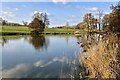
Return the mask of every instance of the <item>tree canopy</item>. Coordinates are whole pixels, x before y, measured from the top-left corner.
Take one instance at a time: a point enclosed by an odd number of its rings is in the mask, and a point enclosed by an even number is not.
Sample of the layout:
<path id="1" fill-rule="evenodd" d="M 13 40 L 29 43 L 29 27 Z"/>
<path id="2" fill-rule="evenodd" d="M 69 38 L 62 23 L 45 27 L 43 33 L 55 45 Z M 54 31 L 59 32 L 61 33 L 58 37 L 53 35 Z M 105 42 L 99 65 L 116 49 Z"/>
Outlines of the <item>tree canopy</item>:
<path id="1" fill-rule="evenodd" d="M 93 17 L 95 16 L 92 15 L 92 13 L 86 13 L 83 18 L 83 22 L 82 22 L 78 24 L 77 24 L 76 28 L 83 28 L 81 29 L 86 28 L 87 28 L 91 30 L 91 29 L 95 29 L 97 26 L 97 19 Z"/>
<path id="2" fill-rule="evenodd" d="M 104 24 L 104 28 L 108 31 L 116 32 L 120 32 L 120 2 L 115 6 L 113 6 L 111 7 L 112 11 L 110 14 L 104 16 L 103 20 Z"/>
<path id="3" fill-rule="evenodd" d="M 29 23 L 28 27 L 33 29 L 32 32 L 38 32 L 36 33 L 43 32 L 45 27 L 49 25 L 49 20 L 47 14 L 48 13 L 42 13 L 38 12 L 36 13 L 32 16 L 33 20 L 32 19 L 31 23 Z"/>

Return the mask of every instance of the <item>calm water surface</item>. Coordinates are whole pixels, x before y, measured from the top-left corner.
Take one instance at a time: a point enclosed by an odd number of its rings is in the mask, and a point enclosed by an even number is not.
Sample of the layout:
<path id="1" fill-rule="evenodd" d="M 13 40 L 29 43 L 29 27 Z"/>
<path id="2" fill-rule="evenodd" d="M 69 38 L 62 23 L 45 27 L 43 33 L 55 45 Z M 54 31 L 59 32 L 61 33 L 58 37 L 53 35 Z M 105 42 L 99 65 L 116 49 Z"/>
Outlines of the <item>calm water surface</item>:
<path id="1" fill-rule="evenodd" d="M 6 39 L 2 39 L 2 74 L 4 78 L 64 78 L 79 77 L 79 63 L 78 58 L 80 50 L 79 44 L 77 42 L 77 38 L 74 36 L 31 36 L 27 37 L 22 37 L 14 39 L 15 38 Z"/>

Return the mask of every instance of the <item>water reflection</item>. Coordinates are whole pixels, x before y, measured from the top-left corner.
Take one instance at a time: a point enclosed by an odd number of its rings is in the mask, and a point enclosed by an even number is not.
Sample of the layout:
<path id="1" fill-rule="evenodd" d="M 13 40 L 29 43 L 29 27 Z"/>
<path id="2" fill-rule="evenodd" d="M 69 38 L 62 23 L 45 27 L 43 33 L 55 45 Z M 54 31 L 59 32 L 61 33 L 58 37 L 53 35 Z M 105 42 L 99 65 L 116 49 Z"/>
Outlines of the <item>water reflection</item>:
<path id="1" fill-rule="evenodd" d="M 27 37 L 23 37 L 18 39 L 12 40 L 14 39 L 7 39 L 10 41 L 4 46 L 3 47 L 3 53 L 2 57 L 3 59 L 3 63 L 2 68 L 3 66 L 2 72 L 3 78 L 79 78 L 79 67 L 78 54 L 79 46 L 76 42 L 76 37 L 72 36 L 67 37 L 68 39 L 69 37 L 69 41 L 67 43 L 66 41 L 66 36 L 29 36 Z M 15 45 L 14 49 L 13 50 L 11 46 Z M 36 53 L 41 53 L 43 54 L 34 54 Z M 37 51 L 40 50 L 42 51 L 39 52 Z M 46 50 L 47 47 L 47 52 Z M 40 49 L 45 49 L 43 50 Z M 15 54 L 10 54 L 13 53 Z"/>
<path id="2" fill-rule="evenodd" d="M 6 44 L 10 41 L 14 40 L 18 40 L 22 38 L 27 39 L 29 36 L 15 35 L 11 35 L 13 36 L 0 36 L 0 43 L 2 46 L 6 46 L 4 45 Z"/>
<path id="3" fill-rule="evenodd" d="M 17 65 L 16 66 L 12 68 L 7 70 L 8 69 L 4 69 L 2 72 L 2 77 L 5 78 L 21 78 L 22 76 L 26 76 L 27 74 L 28 73 L 29 73 L 30 68 L 31 70 L 30 65 L 26 64 L 19 64 Z"/>
<path id="4" fill-rule="evenodd" d="M 29 41 L 36 50 L 41 50 L 39 49 L 43 50 L 41 49 L 47 49 L 47 48 L 49 44 L 49 39 L 47 38 L 46 40 L 45 36 L 41 35 L 38 36 L 36 35 L 32 36 L 29 38 Z"/>
<path id="5" fill-rule="evenodd" d="M 73 59 L 69 58 L 67 54 L 64 54 L 58 57 L 53 58 L 52 60 L 47 62 L 43 60 L 41 60 L 37 61 L 32 64 L 24 64 L 24 63 L 16 65 L 16 66 L 10 69 L 3 69 L 3 73 L 2 71 L 3 78 L 24 78 L 22 77 L 27 78 L 79 78 L 79 73 L 78 69 L 79 71 L 79 66 L 77 56 L 76 54 L 76 58 Z"/>
<path id="6" fill-rule="evenodd" d="M 83 51 L 80 57 L 81 67 L 82 65 L 83 72 L 79 73 L 81 74 L 81 77 L 94 78 L 118 78 L 119 80 L 120 76 L 120 34 L 107 34 L 99 35 L 95 36 L 94 34 L 92 35 L 88 35 L 88 36 L 86 39 L 85 37 L 81 40 L 85 40 L 80 43 L 82 43 Z"/>
<path id="7" fill-rule="evenodd" d="M 92 78 L 96 77 L 97 78 L 120 78 L 120 34 L 80 34 L 82 35 L 78 36 L 76 41 L 76 37 L 66 36 L 48 36 L 32 36 L 12 39 L 10 38 L 5 38 L 4 37 L 3 42 L 7 45 L 3 46 L 3 56 L 2 54 L 3 62 L 3 77 L 6 78 L 41 78 L 39 77 L 48 78 L 79 78 L 79 74 L 80 72 L 80 77 Z M 35 54 L 37 49 L 42 51 L 36 53 L 50 53 L 48 54 Z M 16 53 L 14 54 L 9 54 L 11 53 Z M 79 63 L 80 60 L 81 66 Z M 14 46 L 13 48 L 12 50 L 12 46 Z M 79 50 L 79 46 L 80 46 L 80 50 Z M 78 53 L 80 51 L 80 56 L 79 53 Z M 76 52 L 74 51 L 78 51 L 78 52 Z"/>
<path id="8" fill-rule="evenodd" d="M 8 42 L 7 39 L 3 38 L 1 40 L 0 38 L 1 41 L 0 42 L 2 45 L 3 46 Z"/>

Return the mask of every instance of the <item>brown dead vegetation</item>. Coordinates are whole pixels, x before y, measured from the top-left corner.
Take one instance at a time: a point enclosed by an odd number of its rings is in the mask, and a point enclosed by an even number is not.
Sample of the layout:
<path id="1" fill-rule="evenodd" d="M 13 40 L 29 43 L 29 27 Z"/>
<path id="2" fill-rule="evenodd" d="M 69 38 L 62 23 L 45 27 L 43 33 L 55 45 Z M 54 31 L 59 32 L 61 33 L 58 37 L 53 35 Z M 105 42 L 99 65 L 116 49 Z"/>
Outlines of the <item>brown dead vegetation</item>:
<path id="1" fill-rule="evenodd" d="M 81 65 L 84 66 L 85 70 L 86 70 L 85 72 L 88 78 L 120 78 L 120 35 L 118 34 L 112 34 L 108 35 L 105 35 L 105 37 L 103 36 L 101 41 L 98 42 L 98 44 L 93 43 L 89 45 L 89 44 L 85 45 L 90 47 L 89 48 L 88 47 L 86 51 L 88 52 L 83 52 L 80 59 Z"/>

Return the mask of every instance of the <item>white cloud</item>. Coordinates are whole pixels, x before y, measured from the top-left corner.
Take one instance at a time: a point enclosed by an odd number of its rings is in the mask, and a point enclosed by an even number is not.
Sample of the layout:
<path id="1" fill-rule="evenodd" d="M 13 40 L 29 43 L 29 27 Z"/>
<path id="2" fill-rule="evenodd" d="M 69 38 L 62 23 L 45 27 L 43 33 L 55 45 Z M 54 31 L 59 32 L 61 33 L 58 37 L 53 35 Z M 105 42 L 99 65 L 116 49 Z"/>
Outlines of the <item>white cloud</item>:
<path id="1" fill-rule="evenodd" d="M 36 67 L 45 67 L 53 63 L 53 61 L 49 61 L 46 63 L 41 60 L 37 61 L 34 65 Z"/>
<path id="2" fill-rule="evenodd" d="M 52 61 L 45 62 L 41 60 L 38 61 L 34 63 L 34 66 L 37 67 L 45 67 L 53 63 L 58 61 L 59 62 L 66 62 L 67 64 L 68 58 L 68 57 L 63 55 L 62 56 L 56 57 L 51 60 Z"/>
<path id="3" fill-rule="evenodd" d="M 47 12 L 45 12 L 35 11 L 31 14 L 30 15 L 30 16 L 37 13 L 42 14 L 40 13 L 45 13 L 49 16 L 53 16 L 51 13 Z"/>
<path id="4" fill-rule="evenodd" d="M 85 12 L 90 13 L 96 13 L 100 10 L 96 7 L 92 7 L 86 8 L 81 7 L 78 5 L 76 5 L 76 9 L 78 9 L 83 13 L 87 13 Z"/>
<path id="5" fill-rule="evenodd" d="M 52 0 L 1 0 L 4 2 L 50 2 L 54 0 Z M 90 1 L 86 0 L 70 0 L 70 2 L 118 2 L 118 0 L 88 0 Z M 61 0 L 57 0 L 55 1 L 59 1 Z M 62 0 L 62 1 L 63 1 L 64 0 Z"/>
<path id="6" fill-rule="evenodd" d="M 75 15 L 71 15 L 71 18 L 77 18 L 77 16 Z"/>
<path id="7" fill-rule="evenodd" d="M 34 63 L 35 68 L 36 67 L 40 67 L 38 66 L 43 67 L 44 62 L 41 60 L 40 60 Z"/>
<path id="8" fill-rule="evenodd" d="M 94 7 L 92 8 L 88 9 L 94 11 L 98 10 L 98 8 Z"/>
<path id="9" fill-rule="evenodd" d="M 5 12 L 2 13 L 5 14 L 5 15 L 9 13 L 5 11 Z"/>
<path id="10" fill-rule="evenodd" d="M 97 7 L 94 7 L 90 8 L 86 8 L 87 11 L 94 11 L 92 12 L 98 11 L 98 8 Z"/>
<path id="11" fill-rule="evenodd" d="M 16 15 L 14 15 L 16 14 L 10 11 L 3 11 L 2 14 L 2 18 L 10 22 L 14 22 L 14 19 Z"/>
<path id="12" fill-rule="evenodd" d="M 96 7 L 91 7 L 87 8 L 80 8 L 78 9 L 82 11 L 80 12 L 87 13 L 91 13 L 95 15 L 96 15 L 100 12 L 98 11 L 102 11 L 98 8 Z"/>
<path id="13" fill-rule="evenodd" d="M 67 20 L 67 22 L 71 22 L 73 20 Z"/>
<path id="14" fill-rule="evenodd" d="M 55 3 L 56 3 L 60 2 L 64 4 L 68 4 L 66 3 L 71 1 L 69 0 L 51 0 Z"/>
<path id="15" fill-rule="evenodd" d="M 67 62 L 68 61 L 68 57 L 63 55 L 62 56 L 56 57 L 52 60 L 55 62 L 57 61 L 60 62 Z"/>
<path id="16" fill-rule="evenodd" d="M 14 9 L 17 11 L 20 9 L 16 8 Z"/>
<path id="17" fill-rule="evenodd" d="M 50 16 L 51 16 L 51 14 L 47 12 L 47 15 Z"/>
<path id="18" fill-rule="evenodd" d="M 33 15 L 34 14 L 39 13 L 39 14 L 44 13 L 39 11 L 34 11 Z"/>
<path id="19" fill-rule="evenodd" d="M 78 9 L 82 11 L 82 12 L 86 11 L 84 12 L 98 12 L 99 9 L 96 7 L 84 8 L 83 8 L 78 5 L 76 5 L 76 9 Z"/>
<path id="20" fill-rule="evenodd" d="M 25 64 L 21 64 L 17 65 L 14 67 L 8 70 L 3 70 L 3 73 L 2 71 L 3 78 L 19 78 L 23 75 L 25 74 L 23 73 L 27 73 L 30 69 L 29 65 L 30 66 L 31 65 Z M 19 74 L 19 75 L 18 76 L 18 74 Z"/>
<path id="21" fill-rule="evenodd" d="M 3 17 L 7 17 L 6 18 L 8 17 L 11 18 L 15 16 L 13 12 L 5 11 L 3 11 L 3 15 L 2 13 Z"/>
<path id="22" fill-rule="evenodd" d="M 104 14 L 109 14 L 110 12 L 105 11 Z"/>

